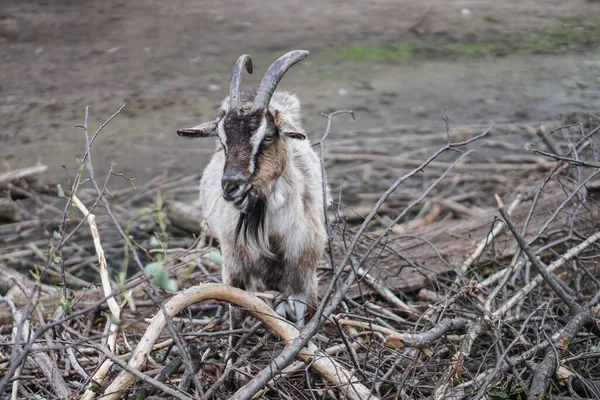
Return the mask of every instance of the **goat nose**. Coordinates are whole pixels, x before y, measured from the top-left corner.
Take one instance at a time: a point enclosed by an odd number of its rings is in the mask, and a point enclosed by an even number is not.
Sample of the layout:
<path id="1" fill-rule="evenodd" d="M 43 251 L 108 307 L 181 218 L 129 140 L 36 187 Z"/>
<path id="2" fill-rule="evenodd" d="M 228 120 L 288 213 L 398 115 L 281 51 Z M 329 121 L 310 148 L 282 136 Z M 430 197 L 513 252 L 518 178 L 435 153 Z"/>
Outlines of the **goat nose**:
<path id="1" fill-rule="evenodd" d="M 239 188 L 242 185 L 243 181 L 238 179 L 223 179 L 222 181 L 222 185 L 223 193 L 225 200 L 232 200 L 235 193 Z"/>

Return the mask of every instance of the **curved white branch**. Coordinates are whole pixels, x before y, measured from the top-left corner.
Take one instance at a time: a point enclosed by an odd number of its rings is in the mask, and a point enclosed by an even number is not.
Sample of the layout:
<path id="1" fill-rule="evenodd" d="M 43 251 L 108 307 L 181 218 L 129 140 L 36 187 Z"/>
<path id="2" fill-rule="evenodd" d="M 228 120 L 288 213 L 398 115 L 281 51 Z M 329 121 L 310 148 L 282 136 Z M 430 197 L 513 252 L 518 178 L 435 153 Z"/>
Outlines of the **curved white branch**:
<path id="1" fill-rule="evenodd" d="M 211 283 L 202 283 L 181 292 L 166 303 L 165 309 L 171 318 L 192 304 L 211 299 L 227 302 L 245 309 L 288 342 L 298 337 L 299 331 L 291 324 L 283 319 L 261 300 L 257 297 L 242 290 L 221 284 Z M 332 383 L 340 388 L 349 399 L 361 399 L 374 398 L 368 388 L 361 384 L 353 381 L 352 373 L 317 349 L 315 345 L 309 342 L 308 346 L 301 351 L 298 356 L 304 361 L 312 361 L 311 366 Z M 163 313 L 159 312 L 154 317 L 130 358 L 128 365 L 133 368 L 140 370 L 144 365 L 160 333 L 166 326 L 166 320 Z M 115 379 L 104 392 L 103 400 L 117 400 L 134 383 L 135 377 L 124 369 Z"/>

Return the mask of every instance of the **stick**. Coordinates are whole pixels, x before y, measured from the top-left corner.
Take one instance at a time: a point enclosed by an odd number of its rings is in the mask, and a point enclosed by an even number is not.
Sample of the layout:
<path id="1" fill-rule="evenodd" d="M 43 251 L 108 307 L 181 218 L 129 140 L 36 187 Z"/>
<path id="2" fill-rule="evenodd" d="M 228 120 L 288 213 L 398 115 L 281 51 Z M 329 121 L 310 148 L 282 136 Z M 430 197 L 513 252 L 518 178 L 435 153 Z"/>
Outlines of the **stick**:
<path id="1" fill-rule="evenodd" d="M 57 368 L 47 354 L 43 352 L 37 352 L 31 355 L 31 356 L 40 369 L 43 374 L 50 383 L 56 395 L 62 399 L 70 399 L 72 394 L 71 391 L 66 384 Z M 6 300 L 14 314 L 15 325 L 13 327 L 13 342 L 20 348 L 21 338 L 16 335 L 20 335 L 27 340 L 30 336 L 30 325 L 24 314 L 16 309 L 11 299 L 0 295 L 0 299 Z M 16 392 L 16 385 L 18 385 L 18 380 L 14 380 L 17 383 L 13 383 L 13 392 L 12 396 L 14 397 Z M 42 349 L 41 345 L 34 343 L 32 349 Z M 17 321 L 20 329 L 17 327 Z"/>
<path id="2" fill-rule="evenodd" d="M 87 219 L 91 232 L 98 259 L 99 270 L 104 294 L 107 298 L 107 304 L 113 317 L 119 320 L 121 311 L 114 297 L 111 296 L 112 290 L 109 277 L 108 268 L 96 223 L 96 219 L 95 215 L 89 212 L 85 206 L 76 195 L 72 195 L 72 201 L 76 206 Z M 96 394 L 94 390 L 95 386 L 101 384 L 103 380 L 112 367 L 113 361 L 108 357 L 97 370 L 91 379 L 89 384 L 81 398 L 83 400 L 93 399 Z M 107 320 L 109 334 L 107 344 L 110 351 L 116 353 L 116 344 L 118 332 L 118 325 L 112 322 L 110 316 Z"/>
<path id="3" fill-rule="evenodd" d="M 169 317 L 174 316 L 190 305 L 209 299 L 224 301 L 247 310 L 255 317 L 268 326 L 284 339 L 289 342 L 297 338 L 299 334 L 298 330 L 288 322 L 283 320 L 259 298 L 242 290 L 221 284 L 211 283 L 204 283 L 184 290 L 167 302 L 164 307 L 167 311 Z M 369 389 L 357 382 L 352 382 L 352 374 L 346 369 L 323 353 L 314 344 L 309 343 L 307 347 L 302 349 L 298 356 L 303 360 L 310 363 L 320 373 L 335 385 L 344 387 L 343 391 L 351 399 L 365 399 L 369 397 L 370 393 Z M 159 312 L 153 319 L 131 356 L 128 365 L 132 368 L 139 370 L 143 367 L 157 338 L 167 324 L 163 312 Z M 117 377 L 104 392 L 103 400 L 117 400 L 134 382 L 134 375 L 125 370 L 119 373 Z"/>
<path id="4" fill-rule="evenodd" d="M 471 163 L 456 167 L 456 170 L 470 172 L 474 170 L 491 171 L 543 171 L 554 164 L 547 162 L 539 162 L 532 164 L 489 163 Z M 422 163 L 420 161 L 391 156 L 368 154 L 350 154 L 330 153 L 327 158 L 330 160 L 343 161 L 379 161 L 387 164 L 402 165 L 418 166 Z M 449 167 L 451 163 L 436 161 L 429 165 L 434 168 L 440 168 L 445 169 Z"/>
<path id="5" fill-rule="evenodd" d="M 96 218 L 94 214 L 90 213 L 85 206 L 75 194 L 73 197 L 73 201 L 77 207 L 87 219 L 91 231 L 95 249 L 98 257 L 99 269 L 104 295 L 108 296 L 107 303 L 111 312 L 115 317 L 119 318 L 120 309 L 114 297 L 108 297 L 112 293 L 107 263 L 102 246 L 96 222 Z"/>
<path id="6" fill-rule="evenodd" d="M 373 331 L 382 333 L 386 335 L 386 346 L 398 349 L 403 349 L 406 347 L 423 348 L 431 345 L 436 340 L 449 331 L 459 330 L 463 328 L 467 325 L 467 321 L 463 318 L 449 319 L 445 319 L 441 321 L 427 331 L 418 333 L 400 333 L 394 330 L 367 322 L 363 322 L 352 320 L 346 318 L 338 321 L 340 325 L 345 326 L 359 327 L 368 331 Z"/>
<path id="7" fill-rule="evenodd" d="M 482 255 L 485 249 L 494 239 L 502 230 L 504 226 L 503 224 L 496 224 L 493 230 L 489 233 L 485 239 L 480 242 L 472 254 L 465 260 L 460 269 L 461 273 L 466 273 L 473 263 L 476 260 Z M 508 214 L 511 214 L 521 201 L 523 197 L 519 195 L 511 204 L 508 210 Z"/>
<path id="8" fill-rule="evenodd" d="M 45 165 L 39 165 L 37 166 L 29 167 L 11 171 L 1 174 L 0 175 L 0 184 L 2 184 L 24 178 L 32 175 L 41 173 L 45 172 L 49 167 Z"/>
<path id="9" fill-rule="evenodd" d="M 525 253 L 532 264 L 545 281 L 552 289 L 563 301 L 569 308 L 571 312 L 580 313 L 582 308 L 560 285 L 547 269 L 547 266 L 542 263 L 535 255 L 531 248 L 519 233 L 517 228 L 508 214 L 499 196 L 495 195 L 496 200 L 498 204 L 500 213 L 507 226 L 517 241 L 518 245 Z"/>

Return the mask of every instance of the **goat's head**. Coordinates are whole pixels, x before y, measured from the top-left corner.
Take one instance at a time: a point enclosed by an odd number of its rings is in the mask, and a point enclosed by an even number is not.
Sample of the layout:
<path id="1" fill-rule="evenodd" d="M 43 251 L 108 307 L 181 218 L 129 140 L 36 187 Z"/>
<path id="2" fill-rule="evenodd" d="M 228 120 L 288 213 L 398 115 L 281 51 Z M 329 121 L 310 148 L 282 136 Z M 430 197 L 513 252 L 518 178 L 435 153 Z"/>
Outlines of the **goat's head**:
<path id="1" fill-rule="evenodd" d="M 223 197 L 243 213 L 248 213 L 262 203 L 263 208 L 275 182 L 284 172 L 288 157 L 287 139 L 306 139 L 305 135 L 276 110 L 269 109 L 269 104 L 277 86 L 286 71 L 309 54 L 306 50 L 296 50 L 283 55 L 270 66 L 263 78 L 257 92 L 241 92 L 241 77 L 244 68 L 252 74 L 252 61 L 248 55 L 242 55 L 235 64 L 231 79 L 229 97 L 223 104 L 217 119 L 188 129 L 177 130 L 180 136 L 191 137 L 205 137 L 218 136 L 225 153 L 225 163 L 222 180 Z"/>

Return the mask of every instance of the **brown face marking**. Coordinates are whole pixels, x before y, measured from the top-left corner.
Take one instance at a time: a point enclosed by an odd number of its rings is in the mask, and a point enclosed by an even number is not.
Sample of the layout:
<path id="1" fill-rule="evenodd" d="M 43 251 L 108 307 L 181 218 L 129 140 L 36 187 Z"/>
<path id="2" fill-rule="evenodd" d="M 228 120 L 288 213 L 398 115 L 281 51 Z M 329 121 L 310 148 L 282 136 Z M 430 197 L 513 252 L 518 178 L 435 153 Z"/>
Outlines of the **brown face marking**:
<path id="1" fill-rule="evenodd" d="M 276 136 L 271 143 L 263 143 L 259 148 L 256 164 L 256 170 L 252 180 L 252 185 L 255 192 L 260 196 L 266 199 L 270 194 L 270 184 L 278 179 L 284 173 L 288 160 L 287 161 L 288 146 L 281 138 Z"/>
<path id="2" fill-rule="evenodd" d="M 278 179 L 284 172 L 288 162 L 288 148 L 287 144 L 280 135 L 275 118 L 269 111 L 265 116 L 266 120 L 266 136 L 272 136 L 272 140 L 263 140 L 259 146 L 255 158 L 255 172 L 252 179 L 252 185 L 255 193 L 266 200 L 270 194 L 270 184 Z"/>

